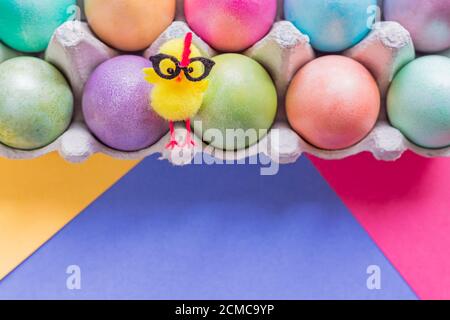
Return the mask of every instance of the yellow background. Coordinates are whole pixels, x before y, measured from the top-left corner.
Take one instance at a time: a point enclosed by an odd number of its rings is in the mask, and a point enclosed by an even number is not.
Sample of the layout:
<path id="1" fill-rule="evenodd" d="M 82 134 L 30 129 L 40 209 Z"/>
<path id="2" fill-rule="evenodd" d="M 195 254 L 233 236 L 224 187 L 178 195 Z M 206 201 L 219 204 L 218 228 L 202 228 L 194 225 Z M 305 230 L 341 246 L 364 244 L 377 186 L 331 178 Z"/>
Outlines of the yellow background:
<path id="1" fill-rule="evenodd" d="M 83 164 L 71 164 L 62 159 L 56 152 L 38 159 L 32 160 L 14 160 L 0 159 L 0 280 L 2 279 L 35 251 L 91 203 L 108 189 L 139 162 L 136 161 L 125 161 L 113 159 L 103 155 L 96 155 Z"/>

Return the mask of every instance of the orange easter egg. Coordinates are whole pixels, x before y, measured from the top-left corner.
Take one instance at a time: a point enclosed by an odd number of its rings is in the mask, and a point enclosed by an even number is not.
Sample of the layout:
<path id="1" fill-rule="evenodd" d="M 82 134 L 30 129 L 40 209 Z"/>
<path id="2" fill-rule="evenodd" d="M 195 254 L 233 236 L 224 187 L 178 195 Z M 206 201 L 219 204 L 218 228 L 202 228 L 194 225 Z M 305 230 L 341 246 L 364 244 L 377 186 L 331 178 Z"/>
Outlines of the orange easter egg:
<path id="1" fill-rule="evenodd" d="M 176 0 L 113 0 L 85 0 L 85 11 L 90 26 L 99 38 L 109 45 L 120 50 L 127 51 L 136 51 L 144 49 L 150 46 L 157 38 L 174 20 L 176 8 Z"/>
<path id="2" fill-rule="evenodd" d="M 286 101 L 287 115 L 292 128 L 307 141 L 318 148 L 329 150 L 335 150 L 344 149 L 354 145 L 366 137 L 374 127 L 380 112 L 380 93 L 376 81 L 365 67 L 350 58 L 339 56 L 324 56 L 309 63 L 296 74 L 289 88 Z"/>

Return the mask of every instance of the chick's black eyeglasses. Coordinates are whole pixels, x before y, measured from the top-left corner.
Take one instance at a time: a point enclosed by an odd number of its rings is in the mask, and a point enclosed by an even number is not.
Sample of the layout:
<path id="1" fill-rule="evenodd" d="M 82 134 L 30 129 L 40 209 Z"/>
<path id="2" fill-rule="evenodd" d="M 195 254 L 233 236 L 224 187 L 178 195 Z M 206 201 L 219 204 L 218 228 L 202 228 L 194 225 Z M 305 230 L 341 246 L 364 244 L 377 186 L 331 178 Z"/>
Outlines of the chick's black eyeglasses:
<path id="1" fill-rule="evenodd" d="M 189 65 L 185 66 L 181 66 L 181 62 L 175 57 L 170 55 L 163 54 L 160 54 L 150 57 L 150 61 L 152 62 L 154 70 L 160 77 L 164 79 L 171 80 L 177 78 L 181 74 L 182 70 L 189 81 L 196 82 L 200 81 L 208 77 L 212 70 L 215 64 L 215 62 L 209 59 L 202 57 L 197 57 L 190 59 Z"/>

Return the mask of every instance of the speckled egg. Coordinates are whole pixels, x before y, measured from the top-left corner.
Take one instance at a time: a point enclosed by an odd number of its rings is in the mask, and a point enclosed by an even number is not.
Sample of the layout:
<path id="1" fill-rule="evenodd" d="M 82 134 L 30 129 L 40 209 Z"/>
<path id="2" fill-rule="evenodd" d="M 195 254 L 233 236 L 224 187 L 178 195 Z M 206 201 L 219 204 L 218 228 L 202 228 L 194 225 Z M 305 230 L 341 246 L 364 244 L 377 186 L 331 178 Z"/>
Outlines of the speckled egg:
<path id="1" fill-rule="evenodd" d="M 293 129 L 308 142 L 321 149 L 332 150 L 344 149 L 352 146 L 359 142 L 370 133 L 376 123 L 380 110 L 380 93 L 375 80 L 366 68 L 357 62 L 347 57 L 330 55 L 319 58 L 309 63 L 296 74 L 288 90 L 286 101 L 286 106 L 288 119 Z"/>
<path id="2" fill-rule="evenodd" d="M 85 12 L 90 26 L 99 38 L 111 46 L 124 51 L 137 51 L 149 47 L 172 22 L 174 20 L 176 8 L 176 0 L 135 0 L 131 1 L 127 0 L 84 0 Z"/>
<path id="3" fill-rule="evenodd" d="M 303 33 L 309 36 L 313 47 L 319 51 L 330 52 L 338 52 L 349 48 L 357 44 L 368 34 L 375 19 L 376 10 L 377 0 L 285 0 L 285 18 L 290 21 Z"/>
<path id="4" fill-rule="evenodd" d="M 24 52 L 37 52 L 44 51 L 47 47 L 51 37 L 55 30 L 62 24 L 73 17 L 76 12 L 74 11 L 76 2 L 75 0 L 29 0 L 25 1 L 13 0 L 0 0 L 0 40 L 16 50 Z"/>
<path id="5" fill-rule="evenodd" d="M 187 22 L 196 34 L 217 50 L 225 52 L 238 52 L 248 48 L 264 37 L 270 30 L 276 18 L 277 6 L 277 0 L 185 0 L 185 11 Z"/>
<path id="6" fill-rule="evenodd" d="M 152 87 L 144 80 L 143 69 L 151 67 L 151 62 L 141 57 L 128 55 L 124 55 L 109 60 L 100 65 L 90 77 L 85 87 L 82 102 L 82 107 L 85 120 L 89 128 L 100 141 L 112 148 L 124 151 L 136 151 L 150 146 L 159 140 L 168 130 L 168 124 L 151 109 L 149 100 Z"/>
<path id="7" fill-rule="evenodd" d="M 195 133 L 205 141 L 215 147 L 220 149 L 233 150 L 243 149 L 256 143 L 267 134 L 273 123 L 277 112 L 277 93 L 273 82 L 270 76 L 264 68 L 254 60 L 243 55 L 235 54 L 223 54 L 213 58 L 216 64 L 209 78 L 210 83 L 201 108 L 193 123 Z"/>
<path id="8" fill-rule="evenodd" d="M 420 51 L 430 53 L 442 51 L 450 47 L 450 0 L 384 0 L 384 13 L 385 19 L 399 22 L 410 32 L 417 50 Z"/>
<path id="9" fill-rule="evenodd" d="M 64 77 L 55 67 L 40 59 L 29 57 L 17 57 L 0 64 L 0 142 L 13 148 L 31 150 L 46 146 L 58 138 L 67 128 L 71 121 L 73 110 L 73 96 L 70 88 Z"/>
<path id="10" fill-rule="evenodd" d="M 388 96 L 387 105 L 389 118 L 393 126 L 402 131 L 411 141 L 420 146 L 427 148 L 441 148 L 450 146 L 450 59 L 442 56 L 426 56 L 418 59 L 410 63 L 399 72 L 392 83 Z"/>

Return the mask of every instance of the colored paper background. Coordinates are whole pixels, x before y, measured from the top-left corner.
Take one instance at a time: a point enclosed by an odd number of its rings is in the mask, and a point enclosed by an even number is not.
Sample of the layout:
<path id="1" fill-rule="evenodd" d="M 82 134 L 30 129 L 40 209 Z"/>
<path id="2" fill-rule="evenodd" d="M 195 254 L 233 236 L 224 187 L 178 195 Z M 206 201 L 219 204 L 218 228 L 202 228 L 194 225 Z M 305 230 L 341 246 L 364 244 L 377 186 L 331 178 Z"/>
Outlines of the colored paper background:
<path id="1" fill-rule="evenodd" d="M 44 157 L 33 160 L 12 160 L 0 159 L 0 275 L 0 280 L 43 244 L 89 204 L 93 201 L 134 166 L 137 162 L 116 160 L 100 155 L 95 156 L 85 164 L 79 165 L 70 164 L 64 160 L 55 152 Z"/>
<path id="2" fill-rule="evenodd" d="M 9 272 L 89 203 L 94 201 L 86 210 L 0 283 L 0 298 L 260 298 L 415 299 L 415 293 L 422 299 L 449 299 L 449 222 L 450 204 L 448 200 L 450 159 L 427 159 L 408 153 L 395 163 L 380 162 L 365 154 L 338 161 L 325 161 L 311 157 L 314 167 L 306 157 L 294 165 L 282 166 L 280 174 L 273 177 L 261 177 L 257 166 L 192 166 L 177 168 L 153 158 L 145 160 L 100 196 L 116 180 L 134 166 L 136 162 L 123 162 L 100 156 L 83 165 L 68 165 L 55 154 L 38 160 L 20 161 L 0 160 L 3 181 L 0 211 L 1 264 L 3 275 Z M 65 287 L 67 265 L 79 264 L 82 269 L 83 287 L 81 291 L 70 291 Z M 382 273 L 382 290 L 368 290 L 366 268 L 370 265 L 380 266 Z"/>
<path id="3" fill-rule="evenodd" d="M 225 299 L 394 299 L 415 299 L 415 295 L 307 159 L 303 157 L 297 164 L 283 166 L 279 174 L 272 177 L 261 177 L 257 166 L 192 166 L 177 168 L 152 158 L 144 161 L 115 185 L 0 284 L 0 298 L 84 298 Z M 66 267 L 77 264 L 82 270 L 82 290 L 72 292 L 66 288 Z M 367 285 L 367 266 L 376 265 L 381 268 L 382 290 L 368 290 Z"/>
<path id="4" fill-rule="evenodd" d="M 391 163 L 377 161 L 368 154 L 364 154 L 341 161 L 326 161 L 313 158 L 313 162 L 356 218 L 417 293 L 422 299 L 450 299 L 450 159 L 428 159 L 407 152 L 399 161 Z"/>

